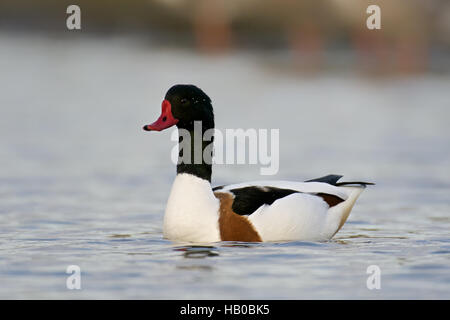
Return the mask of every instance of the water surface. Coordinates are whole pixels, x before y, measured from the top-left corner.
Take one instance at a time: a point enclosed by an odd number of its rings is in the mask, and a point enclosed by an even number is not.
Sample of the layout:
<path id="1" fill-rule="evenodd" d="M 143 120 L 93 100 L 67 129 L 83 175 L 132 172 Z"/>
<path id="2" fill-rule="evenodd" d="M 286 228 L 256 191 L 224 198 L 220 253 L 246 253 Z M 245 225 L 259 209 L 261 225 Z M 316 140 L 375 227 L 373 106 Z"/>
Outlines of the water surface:
<path id="1" fill-rule="evenodd" d="M 450 271 L 450 126 L 450 76 L 425 75 L 408 78 L 369 79 L 356 74 L 299 75 L 285 74 L 274 67 L 283 56 L 266 56 L 239 52 L 220 57 L 199 56 L 193 53 L 153 47 L 137 40 L 84 38 L 62 39 L 2 33 L 0 37 L 0 106 L 0 298 L 13 299 L 340 299 L 450 299 Z M 259 166 L 222 165 L 214 167 L 214 185 L 261 179 L 305 180 L 331 173 L 345 174 L 346 178 L 377 182 L 362 194 L 343 229 L 329 242 L 294 242 L 251 244 L 226 242 L 193 246 L 162 239 L 162 215 L 176 170 L 169 157 L 173 144 L 169 132 L 150 134 L 141 131 L 142 125 L 157 118 L 165 91 L 174 83 L 195 83 L 213 98 L 217 128 L 280 128 L 280 171 L 273 177 L 260 177 Z M 67 265 L 79 265 L 82 272 L 82 290 L 67 290 Z M 369 265 L 378 265 L 381 271 L 381 290 L 369 290 L 366 285 Z"/>

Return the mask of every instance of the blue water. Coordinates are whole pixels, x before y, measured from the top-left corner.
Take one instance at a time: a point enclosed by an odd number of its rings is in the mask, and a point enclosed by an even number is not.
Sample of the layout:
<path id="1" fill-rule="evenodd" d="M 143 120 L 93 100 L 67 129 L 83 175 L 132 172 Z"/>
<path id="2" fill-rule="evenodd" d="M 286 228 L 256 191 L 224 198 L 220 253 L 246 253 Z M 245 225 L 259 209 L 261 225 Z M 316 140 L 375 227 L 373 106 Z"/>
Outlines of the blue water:
<path id="1" fill-rule="evenodd" d="M 50 38 L 34 35 L 0 33 L 0 106 L 0 298 L 17 299 L 306 299 L 450 299 L 450 125 L 450 76 L 440 75 L 371 79 L 357 73 L 310 75 L 294 75 L 275 70 L 281 56 L 237 52 L 226 56 L 210 57 L 188 52 L 153 47 L 133 39 L 113 38 Z M 162 239 L 162 216 L 175 172 L 170 156 L 173 143 L 168 132 L 150 134 L 142 131 L 141 126 L 157 118 L 165 91 L 174 83 L 195 83 L 213 98 L 217 128 L 280 128 L 280 170 L 274 177 L 260 177 L 258 165 L 223 165 L 214 167 L 214 185 L 260 179 L 308 179 L 331 173 L 344 174 L 347 179 L 375 181 L 376 185 L 364 191 L 342 230 L 329 242 L 245 243 L 217 243 L 194 246 Z M 67 290 L 66 267 L 77 264 L 81 270 L 81 290 Z M 369 265 L 377 265 L 381 272 L 381 289 L 368 290 L 366 283 Z"/>

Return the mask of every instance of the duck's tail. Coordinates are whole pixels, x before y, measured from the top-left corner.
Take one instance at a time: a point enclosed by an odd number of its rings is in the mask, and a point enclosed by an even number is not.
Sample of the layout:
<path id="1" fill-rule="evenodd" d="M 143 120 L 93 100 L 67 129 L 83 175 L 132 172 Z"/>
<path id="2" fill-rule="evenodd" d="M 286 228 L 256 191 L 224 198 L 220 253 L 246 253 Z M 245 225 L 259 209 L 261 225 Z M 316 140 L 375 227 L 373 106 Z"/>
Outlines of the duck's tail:
<path id="1" fill-rule="evenodd" d="M 327 224 L 331 229 L 332 237 L 340 230 L 345 223 L 348 218 L 353 207 L 356 201 L 360 195 L 366 187 L 366 183 L 355 183 L 353 181 L 351 186 L 346 185 L 341 187 L 348 191 L 348 198 L 341 203 L 333 207 L 328 210 Z"/>
<path id="2" fill-rule="evenodd" d="M 327 183 L 334 186 L 344 189 L 347 196 L 346 200 L 336 205 L 331 207 L 328 211 L 327 222 L 327 234 L 333 236 L 339 231 L 346 221 L 355 203 L 359 196 L 366 187 L 368 185 L 374 185 L 374 183 L 360 181 L 338 182 L 343 176 L 341 175 L 330 174 L 322 177 L 306 181 L 307 182 L 318 182 Z"/>

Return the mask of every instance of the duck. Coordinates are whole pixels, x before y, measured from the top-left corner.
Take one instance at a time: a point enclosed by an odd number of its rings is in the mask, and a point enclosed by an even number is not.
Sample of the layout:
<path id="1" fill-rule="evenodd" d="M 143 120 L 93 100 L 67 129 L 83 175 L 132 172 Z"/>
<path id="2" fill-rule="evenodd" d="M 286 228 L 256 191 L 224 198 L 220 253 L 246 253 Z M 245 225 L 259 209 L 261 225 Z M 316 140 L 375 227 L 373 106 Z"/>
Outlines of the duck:
<path id="1" fill-rule="evenodd" d="M 374 183 L 357 181 L 349 182 L 339 182 L 343 175 L 330 174 L 319 178 L 303 181 L 254 181 L 211 187 L 212 163 L 205 156 L 195 162 L 193 155 L 186 157 L 180 150 L 176 167 L 176 174 L 166 206 L 163 222 L 163 238 L 174 241 L 200 243 L 211 243 L 223 241 L 246 242 L 318 241 L 329 241 L 344 225 L 356 201 L 366 186 Z M 201 133 L 214 128 L 214 113 L 211 100 L 203 90 L 192 84 L 176 84 L 168 90 L 161 104 L 161 114 L 156 121 L 143 127 L 145 131 L 161 131 L 174 126 L 178 128 L 180 143 L 183 139 L 182 132 L 194 135 L 195 122 L 201 121 Z M 203 152 L 207 147 L 206 143 L 202 142 Z"/>

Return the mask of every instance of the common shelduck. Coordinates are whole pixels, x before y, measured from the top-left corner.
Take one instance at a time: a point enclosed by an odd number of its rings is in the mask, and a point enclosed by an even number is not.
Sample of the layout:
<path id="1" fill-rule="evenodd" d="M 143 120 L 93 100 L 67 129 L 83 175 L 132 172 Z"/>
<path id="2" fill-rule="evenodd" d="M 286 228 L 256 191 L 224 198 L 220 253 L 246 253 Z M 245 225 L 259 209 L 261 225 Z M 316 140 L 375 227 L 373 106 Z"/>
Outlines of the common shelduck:
<path id="1" fill-rule="evenodd" d="M 306 241 L 319 241 L 331 239 L 345 223 L 356 200 L 368 183 L 364 182 L 338 182 L 340 175 L 330 175 L 302 182 L 280 181 L 260 181 L 222 186 L 212 188 L 211 183 L 212 163 L 204 159 L 187 161 L 180 154 L 177 166 L 177 175 L 173 184 L 167 204 L 164 217 L 163 235 L 167 239 L 176 241 L 195 242 L 240 241 L 248 242 L 301 240 Z M 162 113 L 154 123 L 142 127 L 147 131 L 160 131 L 176 125 L 179 129 L 185 129 L 194 136 L 194 121 L 201 121 L 203 131 L 214 128 L 214 117 L 211 99 L 200 89 L 193 85 L 175 85 L 168 90 L 162 103 Z"/>

